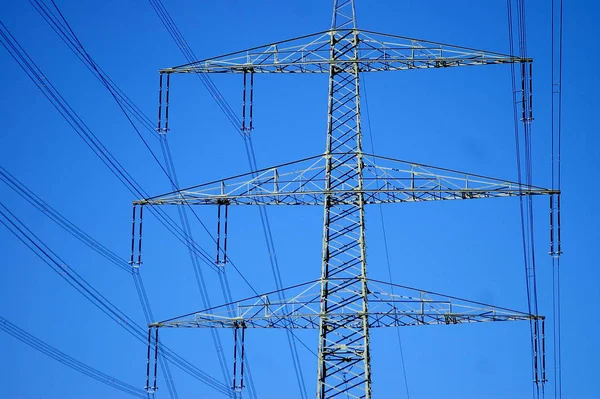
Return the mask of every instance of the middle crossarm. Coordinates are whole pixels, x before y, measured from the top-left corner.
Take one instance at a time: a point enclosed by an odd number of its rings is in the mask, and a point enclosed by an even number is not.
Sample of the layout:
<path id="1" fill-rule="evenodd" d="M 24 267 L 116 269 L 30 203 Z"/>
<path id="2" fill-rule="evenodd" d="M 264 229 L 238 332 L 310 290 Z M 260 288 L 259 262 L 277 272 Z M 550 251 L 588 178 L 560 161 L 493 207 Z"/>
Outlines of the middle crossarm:
<path id="1" fill-rule="evenodd" d="M 371 328 L 431 325 L 441 325 L 503 321 L 535 320 L 544 318 L 540 316 L 416 289 L 373 280 L 369 280 L 369 302 L 368 321 Z M 317 329 L 319 325 L 320 311 L 319 280 L 282 290 L 288 299 L 280 300 L 276 292 L 258 296 L 230 304 L 151 324 L 150 327 L 165 328 L 236 328 L 242 326 L 246 328 L 276 328 Z M 332 308 L 328 313 L 329 320 L 333 323 L 352 327 L 352 323 L 358 323 L 361 316 L 360 311 L 343 299 L 343 292 L 348 286 L 345 280 L 333 278 L 329 280 L 331 286 L 340 285 L 340 293 L 332 296 Z M 393 289 L 395 294 L 389 294 Z"/>
<path id="2" fill-rule="evenodd" d="M 408 162 L 385 157 L 365 155 L 363 171 L 363 189 L 365 204 L 372 204 L 507 197 L 533 195 L 550 195 L 559 193 L 550 189 L 446 169 Z M 241 205 L 323 205 L 326 192 L 325 185 L 325 156 L 317 156 L 311 158 L 197 186 L 138 201 L 134 204 L 145 205 L 216 205 L 220 204 Z M 356 193 L 356 188 L 341 184 L 335 187 L 335 198 L 340 204 L 351 203 Z M 331 157 L 344 158 L 346 153 L 333 153 Z M 348 163 L 347 168 L 356 167 Z"/>

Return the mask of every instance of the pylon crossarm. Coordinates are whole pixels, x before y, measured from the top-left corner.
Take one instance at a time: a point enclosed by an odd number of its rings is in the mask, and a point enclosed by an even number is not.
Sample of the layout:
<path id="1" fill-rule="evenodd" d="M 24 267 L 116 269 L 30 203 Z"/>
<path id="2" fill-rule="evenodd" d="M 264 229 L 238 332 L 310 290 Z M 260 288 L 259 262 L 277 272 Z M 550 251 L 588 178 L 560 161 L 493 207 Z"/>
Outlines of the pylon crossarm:
<path id="1" fill-rule="evenodd" d="M 405 37 L 355 29 L 334 29 L 244 50 L 175 67 L 162 69 L 160 73 L 242 73 L 246 72 L 263 73 L 329 73 L 332 62 L 340 71 L 353 72 L 356 63 L 360 72 L 368 72 L 451 67 L 532 62 L 532 60 L 495 52 L 464 47 Z M 353 43 L 355 32 L 358 36 L 358 59 L 330 59 L 330 50 L 331 38 L 333 34 L 337 43 Z"/>
<path id="2" fill-rule="evenodd" d="M 326 193 L 332 195 L 330 200 L 337 204 L 352 204 L 357 193 L 363 193 L 365 205 L 372 204 L 486 198 L 506 197 L 530 195 L 551 195 L 559 192 L 540 187 L 521 184 L 515 182 L 384 157 L 364 154 L 363 159 L 363 186 L 360 190 L 343 184 L 336 185 L 334 189 L 325 190 L 325 166 L 328 158 L 321 155 L 193 187 L 138 201 L 134 204 L 171 205 L 216 205 L 220 204 L 243 205 L 323 205 Z M 352 154 L 344 153 L 334 153 L 330 156 L 337 162 Z M 350 170 L 357 165 L 349 163 L 346 167 Z"/>
<path id="3" fill-rule="evenodd" d="M 430 325 L 443 325 L 503 321 L 536 320 L 544 317 L 513 310 L 412 288 L 372 280 L 368 280 L 370 306 L 367 315 L 370 328 Z M 150 327 L 163 328 L 238 328 L 242 325 L 246 328 L 275 328 L 318 329 L 320 317 L 320 280 L 308 283 L 214 308 L 151 324 Z M 363 315 L 360 309 L 354 309 L 355 305 L 344 305 L 344 300 L 355 293 L 343 286 L 349 286 L 346 279 L 329 279 L 331 291 L 329 295 L 330 303 L 335 304 L 326 316 L 331 325 L 350 328 L 354 325 L 360 325 Z M 271 300 L 279 297 L 279 293 L 290 295 L 289 299 L 279 300 Z"/>

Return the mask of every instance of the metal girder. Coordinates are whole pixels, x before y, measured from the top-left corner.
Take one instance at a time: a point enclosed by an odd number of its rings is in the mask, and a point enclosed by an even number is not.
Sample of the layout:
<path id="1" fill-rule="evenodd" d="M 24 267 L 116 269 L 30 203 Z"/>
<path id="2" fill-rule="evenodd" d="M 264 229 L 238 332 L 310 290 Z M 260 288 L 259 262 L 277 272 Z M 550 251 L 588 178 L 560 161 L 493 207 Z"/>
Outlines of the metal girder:
<path id="1" fill-rule="evenodd" d="M 256 73 L 329 73 L 330 65 L 347 72 L 352 72 L 356 66 L 359 72 L 372 72 L 482 65 L 532 62 L 531 58 L 522 58 L 500 53 L 381 33 L 345 27 L 330 30 L 236 52 L 175 67 L 162 69 L 160 73 L 242 73 L 247 70 Z M 358 54 L 356 58 L 339 59 L 330 57 L 330 45 L 333 39 L 338 46 L 352 45 L 356 39 Z"/>
<path id="2" fill-rule="evenodd" d="M 352 204 L 357 190 L 351 184 L 343 183 L 327 191 L 325 185 L 326 166 L 327 158 L 323 154 L 298 161 L 192 187 L 150 198 L 136 201 L 136 204 L 169 205 L 214 205 L 219 204 L 242 205 L 324 205 L 326 194 L 332 194 L 329 202 L 339 204 Z M 542 187 L 524 185 L 515 182 L 379 156 L 363 154 L 363 183 L 364 205 L 372 204 L 507 197 L 527 195 L 549 195 L 559 193 Z M 331 157 L 338 162 L 354 155 L 350 153 L 331 153 Z M 353 169 L 354 165 L 343 165 L 347 169 Z"/>
<path id="3" fill-rule="evenodd" d="M 330 41 L 330 48 L 328 113 L 323 202 L 324 214 L 320 292 L 317 398 L 324 399 L 344 394 L 348 397 L 371 399 L 371 374 L 369 332 L 366 247 L 365 240 L 365 213 L 363 173 L 364 169 L 360 112 L 359 67 L 359 39 L 357 30 L 345 31 L 347 27 L 356 28 L 354 0 L 335 0 Z M 354 310 L 354 320 L 347 325 L 329 317 L 329 312 L 335 313 L 341 304 Z M 351 383 L 346 382 L 346 371 L 352 371 Z M 339 190 L 350 190 L 350 195 L 339 195 Z M 341 278 L 340 284 L 333 283 L 331 278 Z M 344 154 L 339 157 L 332 154 Z"/>
<path id="4" fill-rule="evenodd" d="M 543 317 L 518 311 L 422 290 L 373 280 L 367 280 L 369 307 L 367 314 L 369 328 L 374 328 L 475 323 L 498 321 L 522 321 L 543 319 Z M 179 317 L 151 324 L 150 327 L 167 328 L 237 328 L 241 326 L 248 328 L 319 329 L 319 320 L 322 316 L 320 306 L 320 281 L 317 280 L 292 287 L 221 306 L 192 313 Z M 351 326 L 360 324 L 361 310 L 356 308 L 355 304 L 345 301 L 346 293 L 356 295 L 347 279 L 333 278 L 328 280 L 331 286 L 340 287 L 336 294 L 330 295 L 330 302 L 335 305 L 325 315 L 333 326 Z M 281 292 L 287 299 L 279 300 Z"/>

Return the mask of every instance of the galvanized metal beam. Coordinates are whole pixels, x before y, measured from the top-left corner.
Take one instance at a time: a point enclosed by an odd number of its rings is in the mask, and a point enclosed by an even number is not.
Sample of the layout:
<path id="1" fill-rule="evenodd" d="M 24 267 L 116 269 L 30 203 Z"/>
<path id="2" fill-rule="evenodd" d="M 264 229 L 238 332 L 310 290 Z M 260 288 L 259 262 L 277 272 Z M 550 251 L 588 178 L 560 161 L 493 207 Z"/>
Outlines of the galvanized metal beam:
<path id="1" fill-rule="evenodd" d="M 355 204 L 355 194 L 362 193 L 364 205 L 374 204 L 491 198 L 559 194 L 556 190 L 522 184 L 506 180 L 368 154 L 362 154 L 362 188 L 358 190 L 351 179 L 334 187 L 326 187 L 326 169 L 328 157 L 344 171 L 345 176 L 352 167 L 346 162 L 356 155 L 350 152 L 345 152 L 312 157 L 299 161 L 264 169 L 256 172 L 219 180 L 146 199 L 136 201 L 135 204 L 168 205 L 218 205 L 222 204 L 239 205 L 324 205 L 327 197 L 331 204 Z"/>
<path id="2" fill-rule="evenodd" d="M 244 73 L 250 71 L 263 74 L 329 73 L 330 66 L 334 65 L 339 70 L 351 73 L 357 68 L 359 72 L 374 72 L 500 64 L 523 63 L 532 63 L 532 58 L 523 58 L 486 50 L 476 49 L 430 41 L 351 28 L 338 28 L 327 31 L 270 44 L 170 68 L 161 69 L 160 73 Z M 336 40 L 336 46 L 350 46 L 358 52 L 357 56 L 350 58 L 330 58 L 330 45 L 332 40 Z"/>
<path id="3" fill-rule="evenodd" d="M 368 297 L 370 308 L 365 314 L 370 328 L 380 328 L 437 325 L 447 325 L 501 321 L 543 320 L 543 316 L 537 315 L 414 288 L 367 279 L 369 288 Z M 225 305 L 203 310 L 151 324 L 151 328 L 234 328 L 242 324 L 247 328 L 268 328 L 319 329 L 322 315 L 321 306 L 321 279 L 256 296 Z M 331 286 L 338 288 L 336 294 L 330 297 L 332 305 L 326 315 L 330 323 L 337 328 L 344 325 L 355 328 L 361 325 L 363 312 L 352 303 L 344 300 L 346 296 L 344 292 L 354 295 L 360 294 L 353 289 L 346 278 L 330 278 L 328 281 Z"/>

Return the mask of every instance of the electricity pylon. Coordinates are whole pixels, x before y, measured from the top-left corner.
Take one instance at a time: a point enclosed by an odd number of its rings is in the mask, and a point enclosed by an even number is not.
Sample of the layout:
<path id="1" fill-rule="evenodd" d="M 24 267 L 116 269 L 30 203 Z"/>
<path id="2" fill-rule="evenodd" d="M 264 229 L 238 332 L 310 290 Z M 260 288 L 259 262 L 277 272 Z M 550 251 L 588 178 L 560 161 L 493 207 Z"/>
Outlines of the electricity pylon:
<path id="1" fill-rule="evenodd" d="M 430 42 L 358 29 L 356 23 L 354 0 L 335 0 L 331 30 L 162 70 L 161 74 L 233 73 L 254 76 L 252 74 L 329 73 L 327 140 L 325 154 L 137 201 L 133 206 L 158 205 L 260 205 L 323 205 L 324 215 L 321 276 L 318 280 L 204 311 L 150 324 L 150 330 L 168 327 L 231 328 L 241 331 L 241 341 L 246 328 L 286 328 L 319 329 L 317 398 L 322 399 L 344 394 L 353 398 L 371 398 L 371 378 L 369 328 L 496 321 L 526 320 L 543 323 L 543 316 L 515 311 L 368 279 L 365 239 L 365 207 L 371 204 L 470 199 L 557 194 L 549 189 L 393 159 L 363 152 L 362 145 L 359 73 L 500 64 L 530 64 L 532 60 L 498 53 Z M 245 102 L 242 132 L 249 135 L 245 119 Z M 234 379 L 234 388 L 243 388 L 243 375 L 239 386 Z M 159 134 L 167 131 L 159 126 Z"/>

